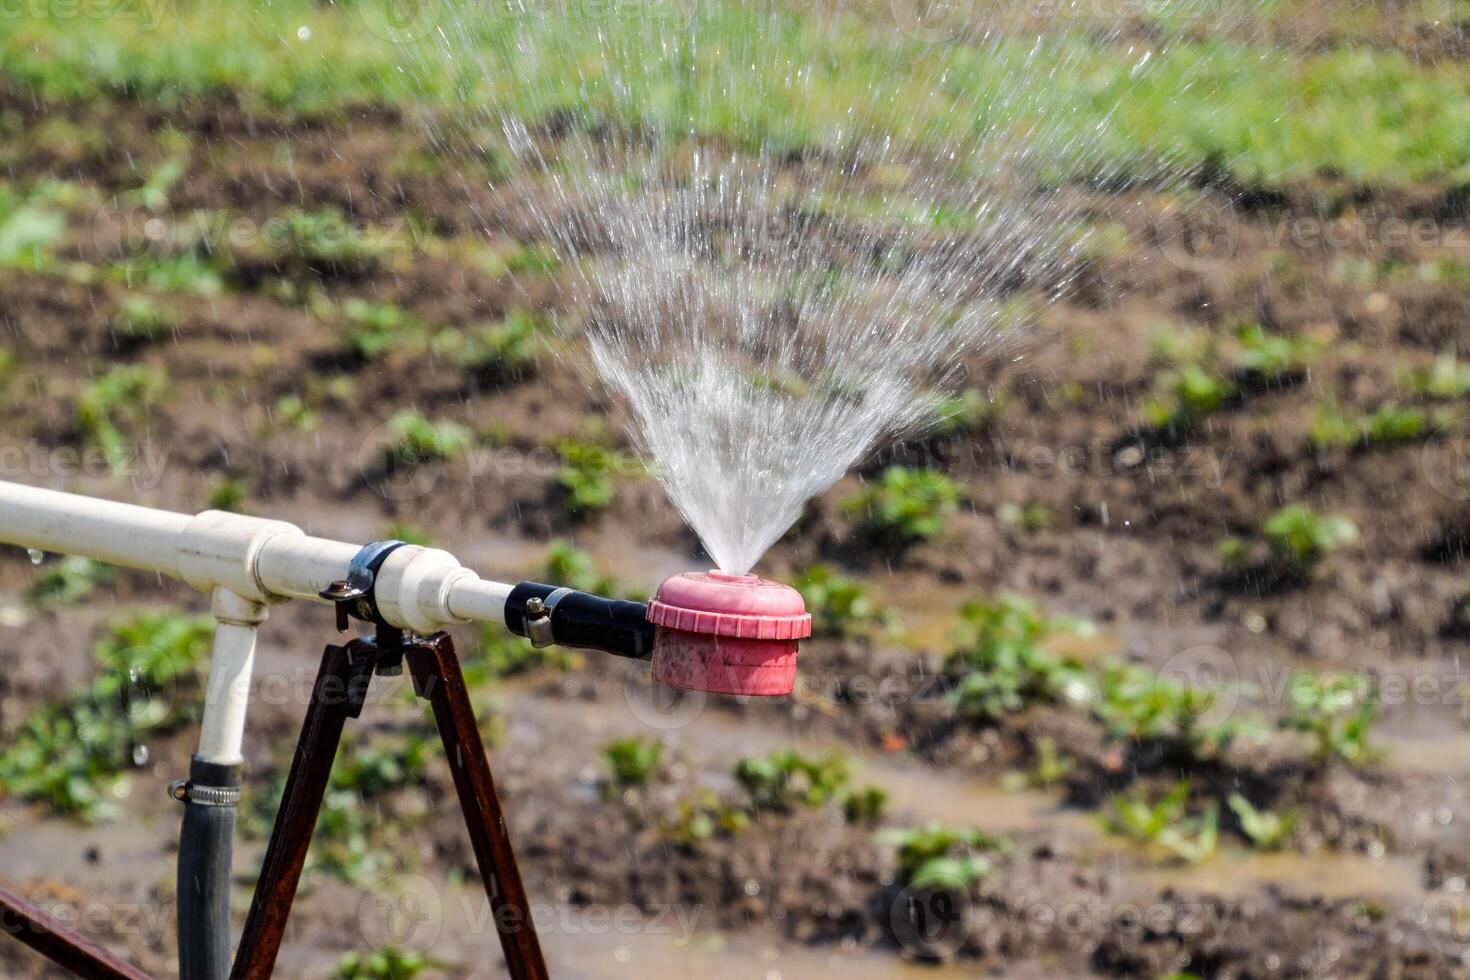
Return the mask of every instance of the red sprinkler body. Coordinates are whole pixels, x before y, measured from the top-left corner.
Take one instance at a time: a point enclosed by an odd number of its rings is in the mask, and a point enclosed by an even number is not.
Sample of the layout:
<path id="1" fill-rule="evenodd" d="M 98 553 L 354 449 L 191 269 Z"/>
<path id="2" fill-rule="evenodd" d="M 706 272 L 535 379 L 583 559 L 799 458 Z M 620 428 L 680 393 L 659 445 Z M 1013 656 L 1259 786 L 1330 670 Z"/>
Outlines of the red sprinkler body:
<path id="1" fill-rule="evenodd" d="M 652 656 L 653 678 L 675 687 L 723 694 L 775 696 L 791 693 L 795 682 L 798 641 L 811 635 L 811 617 L 800 594 L 792 587 L 750 575 L 729 575 L 714 570 L 706 573 L 683 573 L 667 579 L 647 606 L 647 619 L 657 627 Z"/>

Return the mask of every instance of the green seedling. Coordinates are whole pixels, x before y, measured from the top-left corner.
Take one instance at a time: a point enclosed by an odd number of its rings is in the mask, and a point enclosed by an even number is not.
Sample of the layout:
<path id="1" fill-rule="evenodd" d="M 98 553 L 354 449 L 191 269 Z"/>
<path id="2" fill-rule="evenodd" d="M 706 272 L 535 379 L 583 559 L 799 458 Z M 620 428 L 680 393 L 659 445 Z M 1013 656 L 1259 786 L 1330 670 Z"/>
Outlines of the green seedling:
<path id="1" fill-rule="evenodd" d="M 1028 533 L 1051 529 L 1055 524 L 1055 515 L 1049 506 L 1041 503 L 1036 503 L 1023 506 L 1012 502 L 1004 502 L 996 508 L 995 515 L 999 521 Z"/>
<path id="2" fill-rule="evenodd" d="M 1156 429 L 1189 430 L 1219 410 L 1239 392 L 1233 383 L 1208 372 L 1196 365 L 1190 364 L 1165 375 L 1162 382 L 1166 395 L 1150 400 L 1145 407 L 1145 418 Z"/>
<path id="3" fill-rule="evenodd" d="M 1193 754 L 1222 751 L 1250 726 L 1247 722 L 1231 718 L 1216 722 L 1206 721 L 1222 696 L 1242 693 L 1239 685 L 1209 687 L 1186 685 L 1139 665 L 1111 663 L 1104 667 L 1101 690 L 1094 712 L 1114 736 L 1132 739 L 1166 739 L 1179 741 Z"/>
<path id="4" fill-rule="evenodd" d="M 358 745 L 338 759 L 333 771 L 333 787 L 340 791 L 354 793 L 365 799 L 384 797 L 410 783 L 422 781 L 428 761 L 440 744 L 425 730 L 411 730 Z"/>
<path id="5" fill-rule="evenodd" d="M 388 236 L 355 226 L 337 209 L 327 209 L 311 212 L 291 208 L 279 220 L 282 240 L 276 250 L 276 259 L 283 264 L 300 263 L 313 275 L 352 278 L 360 278 L 372 275 L 381 269 L 388 251 Z"/>
<path id="6" fill-rule="evenodd" d="M 1286 580 L 1305 581 L 1327 556 L 1344 547 L 1355 544 L 1360 540 L 1356 526 L 1346 517 L 1319 514 L 1304 505 L 1297 504 L 1283 507 L 1265 521 L 1255 535 L 1227 537 L 1218 544 L 1217 551 L 1226 569 L 1238 575 L 1259 569 Z"/>
<path id="7" fill-rule="evenodd" d="M 432 422 L 416 412 L 394 417 L 390 424 L 390 430 L 396 440 L 386 450 L 386 462 L 389 466 L 398 465 L 411 466 L 419 461 L 452 458 L 464 453 L 470 446 L 472 438 L 468 430 L 453 421 Z"/>
<path id="8" fill-rule="evenodd" d="M 320 419 L 318 414 L 305 399 L 293 393 L 279 399 L 274 407 L 273 416 L 282 426 L 300 432 L 309 432 L 319 427 Z"/>
<path id="9" fill-rule="evenodd" d="M 463 329 L 445 329 L 436 334 L 431 343 L 432 353 L 449 360 L 457 366 L 493 380 L 519 379 L 530 373 L 542 348 L 547 330 L 545 324 L 533 314 L 519 310 L 511 313 L 504 320 Z"/>
<path id="10" fill-rule="evenodd" d="M 536 648 L 525 638 L 509 635 L 502 625 L 485 624 L 481 629 L 478 656 L 466 659 L 464 667 L 467 684 L 474 687 L 499 679 L 520 675 L 544 668 L 565 671 L 579 668 L 584 662 L 580 652 L 557 646 Z"/>
<path id="11" fill-rule="evenodd" d="M 208 618 L 149 612 L 111 624 L 93 652 L 99 668 L 92 685 L 67 699 L 35 709 L 0 751 L 0 785 L 19 798 L 41 801 L 55 809 L 91 821 L 108 819 L 116 813 L 111 798 L 126 780 L 125 772 L 148 758 L 139 737 L 144 733 L 167 734 L 195 717 L 197 671 L 209 648 L 214 625 Z"/>
<path id="12" fill-rule="evenodd" d="M 1296 824 L 1299 814 L 1294 810 L 1283 815 L 1257 809 L 1247 798 L 1237 792 L 1228 798 L 1228 805 L 1236 816 L 1242 831 L 1257 849 L 1274 850 L 1279 849 Z"/>
<path id="13" fill-rule="evenodd" d="M 978 829 L 931 822 L 922 827 L 893 829 L 880 832 L 875 838 L 878 843 L 896 847 L 896 879 L 905 887 L 923 890 L 967 891 L 971 886 L 991 873 L 994 865 L 982 854 L 1008 850 L 1009 841 Z"/>
<path id="14" fill-rule="evenodd" d="M 718 834 L 733 834 L 749 826 L 750 818 L 746 811 L 725 803 L 715 794 L 708 790 L 700 790 L 693 798 L 680 801 L 675 818 L 665 827 L 666 834 L 677 842 L 688 845 L 695 845 L 713 838 Z"/>
<path id="15" fill-rule="evenodd" d="M 1178 365 L 1202 362 L 1210 352 L 1209 335 L 1203 331 L 1165 324 L 1154 331 L 1150 339 L 1150 356 L 1157 361 L 1167 364 Z"/>
<path id="16" fill-rule="evenodd" d="M 87 558 L 68 555 L 44 566 L 27 591 L 27 599 L 38 608 L 52 608 L 77 604 L 90 597 L 97 586 L 111 580 L 116 574 L 111 567 Z"/>
<path id="17" fill-rule="evenodd" d="M 407 783 L 422 780 L 424 769 L 438 743 L 426 730 L 417 729 L 378 738 L 364 745 L 346 741 L 339 752 L 324 796 L 307 861 L 308 877 L 326 873 L 363 889 L 379 882 L 385 874 L 405 868 L 407 853 L 399 836 L 405 823 L 404 819 L 384 819 L 383 810 L 391 811 L 394 799 Z M 268 835 L 284 794 L 285 776 L 278 777 L 269 793 L 253 795 L 240 816 L 240 831 L 244 837 L 257 838 Z"/>
<path id="18" fill-rule="evenodd" d="M 50 262 L 53 245 L 64 235 L 66 228 L 66 216 L 38 201 L 25 199 L 7 188 L 0 185 L 0 268 L 41 270 Z"/>
<path id="19" fill-rule="evenodd" d="M 513 274 L 527 273 L 547 276 L 558 268 L 560 261 L 553 246 L 545 243 L 519 244 L 503 257 L 506 271 Z"/>
<path id="20" fill-rule="evenodd" d="M 1345 517 L 1318 514 L 1303 504 L 1285 506 L 1265 521 L 1261 529 L 1271 563 L 1276 567 L 1291 574 L 1305 577 L 1328 555 L 1341 548 L 1359 542 L 1359 534 L 1355 525 Z"/>
<path id="21" fill-rule="evenodd" d="M 610 595 L 621 594 L 618 582 L 597 572 L 591 555 L 562 538 L 552 542 L 548 549 L 544 570 L 545 581 L 549 584 L 568 587 L 578 590 L 600 595 Z"/>
<path id="22" fill-rule="evenodd" d="M 809 567 L 791 583 L 801 594 L 813 622 L 813 636 L 837 637 L 852 635 L 873 627 L 893 628 L 898 624 L 892 612 L 878 607 L 869 597 L 860 583 L 837 572 L 828 566 L 819 564 Z"/>
<path id="23" fill-rule="evenodd" d="M 845 818 L 849 823 L 860 824 L 875 824 L 882 819 L 887 809 L 888 801 L 888 793 L 879 786 L 869 785 L 849 792 L 843 797 L 842 807 Z"/>
<path id="24" fill-rule="evenodd" d="M 1304 373 L 1316 355 L 1316 348 L 1307 341 L 1290 336 L 1268 333 L 1258 324 L 1242 324 L 1236 331 L 1237 350 L 1232 359 L 1232 366 L 1237 376 L 1254 383 L 1263 384 L 1278 384 L 1298 377 Z"/>
<path id="25" fill-rule="evenodd" d="M 207 497 L 206 506 L 210 509 L 233 512 L 241 512 L 248 493 L 248 485 L 244 479 L 236 477 L 224 477 L 215 482 L 211 488 Z"/>
<path id="26" fill-rule="evenodd" d="M 1110 813 L 1103 816 L 1103 826 L 1110 832 L 1142 844 L 1162 847 L 1189 863 L 1198 863 L 1213 857 L 1218 848 L 1218 803 L 1211 800 L 1200 817 L 1187 817 L 1186 811 L 1190 787 L 1188 781 L 1181 781 L 1156 800 L 1151 800 L 1140 791 L 1113 795 Z"/>
<path id="27" fill-rule="evenodd" d="M 883 471 L 878 481 L 844 503 L 845 510 L 861 516 L 861 529 L 872 539 L 899 547 L 928 539 L 939 533 L 948 517 L 955 512 L 962 491 L 952 480 L 935 470 L 891 466 Z"/>
<path id="28" fill-rule="evenodd" d="M 224 278 L 214 260 L 209 255 L 202 255 L 192 250 L 181 250 L 150 260 L 145 267 L 139 268 L 132 261 L 113 265 L 108 271 L 108 278 L 131 288 L 141 286 L 155 293 L 172 293 L 209 298 L 218 296 L 224 292 Z"/>
<path id="29" fill-rule="evenodd" d="M 1048 736 L 1042 736 L 1037 741 L 1034 764 L 1029 771 L 1008 774 L 1002 781 L 1004 788 L 1014 791 L 1029 789 L 1049 789 L 1064 780 L 1075 768 L 1076 763 L 1074 759 L 1059 752 L 1054 739 Z"/>
<path id="30" fill-rule="evenodd" d="M 414 980 L 429 971 L 446 969 L 451 965 L 416 952 L 405 951 L 389 946 L 367 953 L 348 952 L 339 960 L 334 976 L 339 980 Z"/>
<path id="31" fill-rule="evenodd" d="M 75 398 L 75 420 L 77 429 L 88 444 L 101 449 L 114 475 L 122 476 L 131 459 L 123 429 L 146 425 L 149 411 L 167 388 L 167 378 L 158 370 L 141 365 L 117 365 L 81 390 Z"/>
<path id="32" fill-rule="evenodd" d="M 1049 703 L 1064 700 L 1079 703 L 1087 700 L 1095 688 L 1084 667 L 1078 661 L 1046 650 L 1043 643 L 1057 632 L 1090 633 L 1091 624 L 1072 620 L 1046 620 L 1034 604 L 1020 596 L 1005 594 L 996 599 L 967 604 L 962 610 L 963 623 L 958 634 L 958 644 L 949 657 L 949 667 L 961 678 L 954 695 L 961 712 L 976 721 L 994 721 L 1007 712 L 1019 711 L 1030 703 Z"/>
<path id="33" fill-rule="evenodd" d="M 557 475 L 557 481 L 563 493 L 562 502 L 565 509 L 575 517 L 606 509 L 614 502 L 616 489 L 613 477 L 616 473 L 637 471 L 641 468 L 632 458 L 623 453 L 594 444 L 563 439 L 556 447 L 564 462 Z"/>
<path id="34" fill-rule="evenodd" d="M 402 541 L 407 544 L 423 547 L 434 547 L 431 534 L 419 526 L 402 522 L 393 522 L 385 529 L 383 535 L 385 539 Z"/>
<path id="35" fill-rule="evenodd" d="M 833 753 L 818 759 L 807 758 L 792 750 L 778 750 L 765 757 L 746 757 L 738 762 L 733 773 L 735 780 L 745 792 L 755 810 L 789 812 L 799 807 L 818 807 L 835 798 L 846 785 L 850 777 L 851 765 L 843 755 Z"/>
<path id="36" fill-rule="evenodd" d="M 943 437 L 957 436 L 977 429 L 987 421 L 993 419 L 1003 411 L 1006 404 L 1004 396 L 991 394 L 976 388 L 968 388 L 958 394 L 933 393 L 930 397 L 923 418 L 916 427 L 921 431 L 927 431 Z"/>
<path id="37" fill-rule="evenodd" d="M 401 308 L 391 303 L 373 303 L 358 297 L 351 297 L 343 302 L 341 310 L 345 323 L 338 329 L 338 336 L 343 345 L 363 360 L 372 361 L 403 346 L 416 335 L 417 325 L 411 316 Z"/>
<path id="38" fill-rule="evenodd" d="M 1470 366 L 1460 364 L 1454 348 L 1450 347 L 1439 353 L 1429 371 L 1418 370 L 1410 375 L 1410 386 L 1415 393 L 1428 398 L 1443 400 L 1454 400 L 1470 394 Z"/>
<path id="39" fill-rule="evenodd" d="M 1361 435 L 1361 427 L 1348 418 L 1334 398 L 1328 398 L 1319 402 L 1314 419 L 1309 429 L 1308 438 L 1312 446 L 1319 451 L 1336 448 L 1347 448 L 1356 445 Z"/>
<path id="40" fill-rule="evenodd" d="M 1389 447 L 1419 441 L 1427 435 L 1430 429 L 1429 419 L 1421 408 L 1388 404 L 1379 407 L 1362 421 L 1359 441 L 1366 447 Z"/>
<path id="41" fill-rule="evenodd" d="M 661 741 L 636 737 L 629 737 L 610 742 L 602 748 L 603 760 L 608 771 L 607 791 L 609 796 L 616 796 L 626 791 L 640 789 L 646 786 L 659 767 L 664 757 L 665 747 Z"/>
<path id="42" fill-rule="evenodd" d="M 1422 408 L 1386 403 L 1365 416 L 1348 417 L 1333 399 L 1328 399 L 1319 404 L 1309 435 L 1312 445 L 1319 450 L 1335 448 L 1386 448 L 1422 440 L 1429 434 L 1432 423 Z"/>
<path id="43" fill-rule="evenodd" d="M 150 343 L 156 341 L 173 330 L 177 324 L 175 316 L 167 309 L 148 296 L 130 295 L 123 299 L 114 310 L 110 318 L 110 325 L 115 335 L 123 340 L 141 343 Z"/>
<path id="44" fill-rule="evenodd" d="M 1371 758 L 1370 734 L 1377 720 L 1377 702 L 1371 679 L 1361 675 L 1332 675 L 1323 679 L 1310 674 L 1297 674 L 1288 683 L 1289 710 L 1280 720 L 1281 728 L 1307 733 L 1313 740 L 1313 757 L 1321 763 L 1336 759 L 1351 763 L 1361 763 Z"/>

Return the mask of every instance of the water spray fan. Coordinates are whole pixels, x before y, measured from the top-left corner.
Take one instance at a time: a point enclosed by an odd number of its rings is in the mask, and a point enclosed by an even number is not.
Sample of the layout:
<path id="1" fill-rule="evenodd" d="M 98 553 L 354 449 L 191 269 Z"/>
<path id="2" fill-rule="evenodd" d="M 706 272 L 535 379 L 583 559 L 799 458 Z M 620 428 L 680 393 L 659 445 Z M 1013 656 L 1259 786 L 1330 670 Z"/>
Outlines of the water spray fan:
<path id="1" fill-rule="evenodd" d="M 653 678 L 674 687 L 725 694 L 771 696 L 790 694 L 795 681 L 798 641 L 811 635 L 811 617 L 799 592 L 789 586 L 752 575 L 730 575 L 717 571 L 683 573 L 667 579 L 647 606 L 647 619 L 657 627 L 652 659 Z"/>

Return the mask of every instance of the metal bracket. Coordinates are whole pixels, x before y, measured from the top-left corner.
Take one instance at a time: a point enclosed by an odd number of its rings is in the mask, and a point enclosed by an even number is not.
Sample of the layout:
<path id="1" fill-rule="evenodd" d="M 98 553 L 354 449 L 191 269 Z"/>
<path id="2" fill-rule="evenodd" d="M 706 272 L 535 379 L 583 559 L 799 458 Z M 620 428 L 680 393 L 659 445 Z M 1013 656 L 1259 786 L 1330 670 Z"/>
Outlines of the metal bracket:
<path id="1" fill-rule="evenodd" d="M 337 619 L 336 623 L 339 633 L 348 630 L 351 615 L 380 626 L 385 626 L 377 609 L 374 593 L 377 572 L 389 554 L 406 543 L 399 540 L 389 539 L 372 542 L 362 547 L 350 562 L 346 578 L 332 583 L 317 594 L 335 605 Z"/>
<path id="2" fill-rule="evenodd" d="M 551 592 L 544 599 L 534 596 L 525 602 L 525 628 L 527 637 L 534 648 L 543 648 L 553 645 L 556 641 L 553 633 L 552 614 L 557 603 L 565 596 L 571 593 L 572 589 L 564 587 Z"/>

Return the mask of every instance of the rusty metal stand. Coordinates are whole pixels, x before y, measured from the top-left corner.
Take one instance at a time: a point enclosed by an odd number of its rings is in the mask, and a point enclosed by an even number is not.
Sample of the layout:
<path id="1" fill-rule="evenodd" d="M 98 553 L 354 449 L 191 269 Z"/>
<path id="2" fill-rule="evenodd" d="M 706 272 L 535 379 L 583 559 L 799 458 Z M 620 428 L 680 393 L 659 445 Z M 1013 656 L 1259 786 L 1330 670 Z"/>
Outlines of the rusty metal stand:
<path id="1" fill-rule="evenodd" d="M 377 637 L 355 639 L 343 646 L 329 645 L 325 650 L 233 968 L 230 980 L 264 980 L 271 975 L 346 720 L 360 716 L 374 672 L 395 673 L 406 658 L 416 695 L 431 702 L 511 980 L 547 980 L 548 974 L 494 785 L 486 753 L 452 643 L 445 633 L 419 638 L 379 628 Z"/>
<path id="2" fill-rule="evenodd" d="M 7 890 L 0 888 L 0 932 L 18 940 L 53 962 L 85 980 L 151 980 L 150 976 L 68 928 L 58 923 L 49 915 Z"/>

